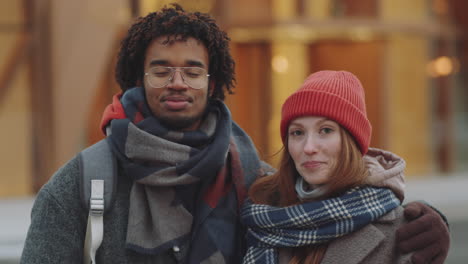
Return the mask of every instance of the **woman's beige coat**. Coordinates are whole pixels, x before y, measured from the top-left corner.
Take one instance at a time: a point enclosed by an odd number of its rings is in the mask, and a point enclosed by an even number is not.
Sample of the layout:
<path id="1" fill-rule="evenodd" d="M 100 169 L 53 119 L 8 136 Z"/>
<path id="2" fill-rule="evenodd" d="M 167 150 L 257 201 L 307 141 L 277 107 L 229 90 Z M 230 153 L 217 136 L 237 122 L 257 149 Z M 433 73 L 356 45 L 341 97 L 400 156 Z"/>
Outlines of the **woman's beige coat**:
<path id="1" fill-rule="evenodd" d="M 403 210 L 402 206 L 397 208 L 370 224 L 357 231 L 337 239 L 330 243 L 322 260 L 321 264 L 399 264 L 406 264 L 412 263 L 410 259 L 411 254 L 401 254 L 396 250 L 395 235 L 396 230 L 404 221 Z M 284 249 L 279 249 L 279 264 L 287 264 L 291 258 L 291 251 L 288 247 Z"/>
<path id="2" fill-rule="evenodd" d="M 397 251 L 395 240 L 395 230 L 404 222 L 403 207 L 398 207 L 376 221 L 364 227 L 360 230 L 336 240 L 329 245 L 321 264 L 341 263 L 352 264 L 362 263 L 365 264 L 373 264 L 377 263 L 382 264 L 412 263 L 410 259 L 411 255 L 407 254 L 402 254 Z"/>

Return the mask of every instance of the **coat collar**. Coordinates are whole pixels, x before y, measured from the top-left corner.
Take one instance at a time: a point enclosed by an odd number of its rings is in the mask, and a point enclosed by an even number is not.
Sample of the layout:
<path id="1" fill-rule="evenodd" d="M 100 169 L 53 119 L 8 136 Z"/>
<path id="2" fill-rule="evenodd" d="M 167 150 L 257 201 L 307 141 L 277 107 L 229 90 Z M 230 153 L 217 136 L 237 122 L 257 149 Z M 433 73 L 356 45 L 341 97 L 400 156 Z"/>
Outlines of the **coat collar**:
<path id="1" fill-rule="evenodd" d="M 343 263 L 352 264 L 361 263 L 363 259 L 379 246 L 378 245 L 387 237 L 375 225 L 388 223 L 394 221 L 397 217 L 395 210 L 393 210 L 382 217 L 375 222 L 367 225 L 360 230 L 343 237 L 337 239 L 329 245 L 321 264 Z"/>

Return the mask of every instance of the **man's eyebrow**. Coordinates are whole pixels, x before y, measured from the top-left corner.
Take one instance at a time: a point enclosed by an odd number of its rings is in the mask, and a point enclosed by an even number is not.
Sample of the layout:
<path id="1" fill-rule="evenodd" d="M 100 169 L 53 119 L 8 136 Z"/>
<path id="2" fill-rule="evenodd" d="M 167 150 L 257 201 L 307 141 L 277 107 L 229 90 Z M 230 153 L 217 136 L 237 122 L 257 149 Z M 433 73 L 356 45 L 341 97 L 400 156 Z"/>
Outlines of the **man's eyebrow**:
<path id="1" fill-rule="evenodd" d="M 205 68 L 205 66 L 202 62 L 193 60 L 189 60 L 185 62 L 187 63 L 186 64 L 190 66 L 195 66 Z"/>
<path id="2" fill-rule="evenodd" d="M 156 60 L 151 60 L 149 64 L 150 67 L 155 66 L 161 66 L 159 65 L 165 66 L 169 66 L 170 64 L 171 63 L 167 60 L 161 59 L 154 59 Z M 187 60 L 185 63 L 185 65 L 190 66 L 194 66 L 204 68 L 206 68 L 205 64 L 203 62 L 196 60 Z"/>
<path id="3" fill-rule="evenodd" d="M 165 65 L 169 65 L 169 62 L 166 60 L 151 60 L 149 66 Z"/>

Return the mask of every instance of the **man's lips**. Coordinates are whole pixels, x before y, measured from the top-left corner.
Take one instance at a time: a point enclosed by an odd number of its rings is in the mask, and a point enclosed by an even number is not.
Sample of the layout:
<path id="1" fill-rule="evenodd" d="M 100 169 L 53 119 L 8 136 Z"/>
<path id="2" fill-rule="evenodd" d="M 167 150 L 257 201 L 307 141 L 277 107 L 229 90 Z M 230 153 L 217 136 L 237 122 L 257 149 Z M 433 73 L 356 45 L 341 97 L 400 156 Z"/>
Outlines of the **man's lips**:
<path id="1" fill-rule="evenodd" d="M 191 102 L 194 100 L 191 97 L 182 95 L 166 95 L 161 98 L 161 101 L 184 101 Z"/>
<path id="2" fill-rule="evenodd" d="M 319 167 L 324 164 L 325 164 L 325 162 L 317 161 L 305 161 L 307 162 L 303 162 L 301 165 L 306 168 L 310 169 L 314 169 Z"/>
<path id="3" fill-rule="evenodd" d="M 191 103 L 193 102 L 192 98 L 184 96 L 166 96 L 162 98 L 161 101 L 166 108 L 170 110 L 181 110 L 185 108 Z"/>

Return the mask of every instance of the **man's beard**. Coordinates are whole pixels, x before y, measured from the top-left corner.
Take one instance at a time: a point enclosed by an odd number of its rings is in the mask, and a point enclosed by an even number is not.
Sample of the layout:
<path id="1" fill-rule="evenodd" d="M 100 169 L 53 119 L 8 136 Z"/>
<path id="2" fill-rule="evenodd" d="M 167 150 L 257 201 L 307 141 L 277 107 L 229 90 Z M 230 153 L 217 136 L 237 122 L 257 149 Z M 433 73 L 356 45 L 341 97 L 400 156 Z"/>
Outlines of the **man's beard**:
<path id="1" fill-rule="evenodd" d="M 170 130 L 183 130 L 190 127 L 194 124 L 203 119 L 207 113 L 208 111 L 208 103 L 207 103 L 204 108 L 201 112 L 194 116 L 186 117 L 178 117 L 162 116 L 158 116 L 157 118 L 160 123 L 164 126 Z"/>

